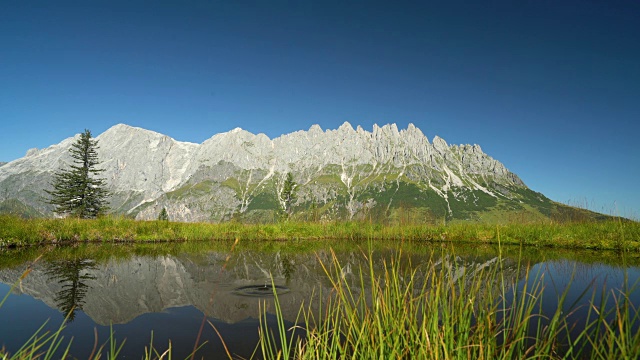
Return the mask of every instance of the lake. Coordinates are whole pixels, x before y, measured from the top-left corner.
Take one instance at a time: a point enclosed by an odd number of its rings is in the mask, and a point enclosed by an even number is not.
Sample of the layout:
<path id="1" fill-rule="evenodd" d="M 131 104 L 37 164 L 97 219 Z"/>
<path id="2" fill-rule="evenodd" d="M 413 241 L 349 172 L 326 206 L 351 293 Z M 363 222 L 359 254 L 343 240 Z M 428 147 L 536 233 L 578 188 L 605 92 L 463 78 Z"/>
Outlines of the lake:
<path id="1" fill-rule="evenodd" d="M 246 358 L 250 358 L 256 348 L 261 309 L 266 309 L 269 324 L 275 324 L 271 279 L 276 287 L 283 316 L 290 326 L 294 325 L 302 304 L 317 310 L 317 297 L 331 292 L 331 284 L 322 266 L 331 263 L 332 250 L 340 263 L 339 276 L 357 289 L 361 279 L 359 269 L 369 269 L 368 255 L 376 271 L 383 269 L 385 261 L 398 259 L 415 270 L 419 277 L 431 270 L 434 265 L 449 268 L 451 277 L 459 281 L 492 267 L 498 267 L 508 285 L 520 288 L 542 281 L 545 288 L 542 299 L 543 312 L 554 313 L 558 297 L 571 283 L 565 304 L 578 303 L 569 310 L 578 327 L 586 313 L 585 302 L 592 294 L 581 295 L 586 288 L 610 292 L 634 283 L 640 276 L 637 257 L 624 257 L 613 252 L 565 251 L 466 244 L 375 242 L 350 243 L 346 240 L 341 242 L 270 242 L 232 245 L 226 242 L 186 244 L 108 245 L 79 245 L 72 247 L 34 248 L 2 252 L 0 266 L 0 295 L 9 294 L 12 284 L 16 284 L 0 310 L 0 345 L 12 354 L 46 322 L 45 329 L 56 331 L 68 314 L 67 327 L 61 332 L 67 340 L 72 338 L 71 353 L 78 358 L 87 358 L 92 352 L 96 338 L 99 345 L 108 341 L 111 326 L 118 341 L 126 340 L 120 358 L 141 358 L 150 343 L 162 353 L 171 341 L 173 358 L 185 358 L 193 351 L 197 338 L 199 347 L 196 358 L 223 358 L 225 351 L 221 338 L 231 353 Z M 633 304 L 640 305 L 640 291 L 635 289 L 629 293 Z M 31 271 L 19 282 L 27 267 Z M 488 284 L 489 291 L 500 284 Z M 525 278 L 527 268 L 530 276 Z"/>

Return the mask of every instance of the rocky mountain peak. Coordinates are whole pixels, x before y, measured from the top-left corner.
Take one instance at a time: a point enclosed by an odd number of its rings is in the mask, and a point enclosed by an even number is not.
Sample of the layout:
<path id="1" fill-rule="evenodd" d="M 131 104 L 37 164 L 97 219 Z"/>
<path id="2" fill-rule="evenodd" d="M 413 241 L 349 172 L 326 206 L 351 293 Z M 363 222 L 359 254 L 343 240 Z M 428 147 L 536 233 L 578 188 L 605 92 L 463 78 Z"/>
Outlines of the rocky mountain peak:
<path id="1" fill-rule="evenodd" d="M 344 122 L 338 129 L 323 131 L 319 125 L 312 125 L 308 131 L 298 131 L 280 136 L 272 140 L 264 134 L 254 134 L 240 128 L 215 135 L 200 144 L 177 141 L 170 137 L 156 132 L 123 124 L 117 124 L 98 136 L 102 173 L 113 195 L 111 207 L 117 211 L 136 214 L 139 218 L 155 219 L 160 207 L 166 207 L 172 218 L 189 221 L 220 221 L 232 215 L 277 210 L 277 195 L 287 172 L 292 172 L 300 186 L 297 206 L 304 207 L 310 204 L 324 204 L 325 216 L 351 218 L 369 211 L 376 206 L 392 206 L 395 194 L 404 194 L 399 187 L 408 186 L 415 194 L 408 198 L 419 207 L 423 197 L 436 206 L 433 197 L 440 197 L 438 204 L 448 213 L 453 212 L 448 205 L 454 199 L 465 199 L 462 193 L 479 191 L 495 197 L 502 191 L 505 195 L 512 186 L 525 187 L 520 179 L 496 160 L 483 153 L 478 145 L 448 145 L 445 140 L 435 135 L 432 144 L 413 123 L 400 131 L 396 124 L 374 125 L 371 132 Z M 0 189 L 4 188 L 9 195 L 44 212 L 50 211 L 41 201 L 43 190 L 47 187 L 54 172 L 68 164 L 68 150 L 76 138 L 69 138 L 45 149 L 31 151 L 29 155 L 0 167 Z M 488 184 L 500 184 L 500 191 L 491 191 Z"/>
<path id="2" fill-rule="evenodd" d="M 425 138 L 426 141 L 426 137 L 422 132 L 422 131 L 413 124 L 409 122 L 407 129 L 401 131 L 407 135 L 405 136 L 409 136 L 413 138 Z"/>
<path id="3" fill-rule="evenodd" d="M 101 134 L 96 137 L 96 139 L 102 142 L 109 141 L 126 141 L 132 139 L 143 139 L 147 140 L 152 139 L 164 139 L 164 141 L 175 141 L 175 140 L 166 135 L 150 130 L 138 127 L 135 127 L 124 124 L 118 124 L 111 127 Z"/>
<path id="4" fill-rule="evenodd" d="M 338 129 L 339 132 L 349 132 L 347 133 L 355 132 L 355 131 L 352 126 L 348 121 L 345 121 Z"/>
<path id="5" fill-rule="evenodd" d="M 324 132 L 321 127 L 321 126 L 317 124 L 313 124 L 308 131 L 309 134 L 314 135 L 318 135 Z"/>
<path id="6" fill-rule="evenodd" d="M 115 125 L 114 125 L 105 131 L 106 132 L 127 132 L 135 129 L 146 130 L 138 127 L 134 127 L 123 123 L 119 123 Z"/>
<path id="7" fill-rule="evenodd" d="M 447 152 L 449 151 L 449 147 L 446 141 L 438 136 L 436 135 L 433 140 L 433 145 L 438 152 L 442 153 Z"/>

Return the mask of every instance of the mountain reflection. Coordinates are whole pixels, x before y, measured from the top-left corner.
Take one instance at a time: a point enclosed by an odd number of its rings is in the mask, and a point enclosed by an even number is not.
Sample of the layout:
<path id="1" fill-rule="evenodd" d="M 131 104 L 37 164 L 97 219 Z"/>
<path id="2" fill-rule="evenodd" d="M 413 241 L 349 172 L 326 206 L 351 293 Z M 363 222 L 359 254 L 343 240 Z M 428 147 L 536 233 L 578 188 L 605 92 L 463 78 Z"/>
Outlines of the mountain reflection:
<path id="1" fill-rule="evenodd" d="M 312 297 L 330 293 L 332 287 L 322 266 L 331 264 L 331 250 L 304 253 L 246 251 L 238 252 L 228 259 L 228 253 L 216 252 L 154 256 L 132 255 L 128 258 L 103 260 L 99 262 L 86 258 L 56 260 L 34 267 L 32 272 L 21 283 L 24 292 L 69 315 L 69 321 L 73 321 L 76 310 L 81 310 L 99 325 L 124 324 L 146 313 L 159 313 L 171 308 L 193 306 L 209 317 L 231 324 L 250 318 L 258 318 L 261 306 L 269 312 L 273 311 L 273 300 L 270 292 L 265 292 L 265 297 L 241 297 L 234 289 L 272 283 L 278 288 L 285 286 L 289 291 L 278 298 L 286 320 L 295 321 L 302 303 L 319 304 Z M 483 268 L 499 266 L 507 280 L 515 282 L 523 275 L 514 262 L 506 259 L 499 263 L 494 255 L 463 257 L 440 254 L 436 257 L 432 254 L 403 254 L 403 260 L 420 274 L 417 278 L 427 278 L 428 272 L 444 266 L 454 281 L 460 276 L 472 276 Z M 365 269 L 364 280 L 368 277 L 369 260 L 359 250 L 336 253 L 341 277 L 358 292 L 361 285 L 360 269 Z M 373 267 L 382 274 L 386 262 L 397 252 L 392 249 L 374 254 Z M 0 281 L 9 283 L 20 277 L 21 271 L 17 269 L 0 270 Z"/>

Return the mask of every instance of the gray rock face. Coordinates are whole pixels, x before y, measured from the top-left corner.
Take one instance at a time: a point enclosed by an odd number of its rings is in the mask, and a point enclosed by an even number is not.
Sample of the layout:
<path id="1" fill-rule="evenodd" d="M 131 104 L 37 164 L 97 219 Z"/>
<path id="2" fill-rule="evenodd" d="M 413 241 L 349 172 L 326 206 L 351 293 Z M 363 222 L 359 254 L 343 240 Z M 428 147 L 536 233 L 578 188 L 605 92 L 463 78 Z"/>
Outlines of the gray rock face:
<path id="1" fill-rule="evenodd" d="M 139 128 L 135 128 L 120 124 L 113 127 L 97 137 L 100 146 L 101 166 L 105 171 L 103 175 L 115 191 L 133 191 L 145 194 L 145 200 L 153 199 L 166 192 L 175 189 L 188 176 L 187 171 L 195 153 L 199 146 L 193 143 L 179 142 L 167 136 Z"/>
<path id="2" fill-rule="evenodd" d="M 449 201 L 463 192 L 482 193 L 494 198 L 509 198 L 510 192 L 503 189 L 526 188 L 522 181 L 499 162 L 484 153 L 478 145 L 449 145 L 437 135 L 431 143 L 419 129 L 410 123 L 407 129 L 399 130 L 396 125 L 374 126 L 371 132 L 345 123 L 337 129 L 324 131 L 316 124 L 307 131 L 298 131 L 272 139 L 263 134 L 255 135 L 239 128 L 215 135 L 201 144 L 182 142 L 152 131 L 120 124 L 112 127 L 97 137 L 102 168 L 112 195 L 110 207 L 117 212 L 133 214 L 142 219 L 154 219 L 162 207 L 166 207 L 171 219 L 187 221 L 220 221 L 239 214 L 260 214 L 278 209 L 278 195 L 287 172 L 292 172 L 298 185 L 298 208 L 307 208 L 314 204 L 322 204 L 324 217 L 355 217 L 376 205 L 389 207 L 394 198 L 383 200 L 377 196 L 394 188 L 397 194 L 402 184 L 409 184 L 423 194 L 437 194 L 446 205 L 448 214 L 453 214 Z M 52 210 L 41 200 L 54 172 L 70 163 L 69 149 L 76 136 L 44 149 L 32 149 L 24 157 L 0 167 L 0 190 L 45 214 Z"/>

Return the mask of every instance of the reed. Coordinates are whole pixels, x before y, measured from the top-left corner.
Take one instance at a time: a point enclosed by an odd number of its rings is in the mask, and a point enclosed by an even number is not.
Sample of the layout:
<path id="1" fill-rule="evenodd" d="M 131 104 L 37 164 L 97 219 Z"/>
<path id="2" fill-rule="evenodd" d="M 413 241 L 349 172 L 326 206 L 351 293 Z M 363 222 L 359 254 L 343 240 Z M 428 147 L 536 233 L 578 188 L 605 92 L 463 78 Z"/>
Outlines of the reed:
<path id="1" fill-rule="evenodd" d="M 601 302 L 596 302 L 597 289 L 585 289 L 579 298 L 584 298 L 591 290 L 592 296 L 589 302 L 589 313 L 584 329 L 577 332 L 571 317 L 578 303 L 566 304 L 568 289 L 559 294 L 557 309 L 553 314 L 542 314 L 542 295 L 545 290 L 538 274 L 530 274 L 528 269 L 524 268 L 525 280 L 521 286 L 507 282 L 502 274 L 502 263 L 480 270 L 470 276 L 460 276 L 460 269 L 432 262 L 427 271 L 418 271 L 398 255 L 385 263 L 382 275 L 373 274 L 374 265 L 369 255 L 369 268 L 359 269 L 357 285 L 349 285 L 345 280 L 341 265 L 335 256 L 323 267 L 333 286 L 330 294 L 319 294 L 314 299 L 322 304 L 317 307 L 309 305 L 303 307 L 303 322 L 296 328 L 285 328 L 281 320 L 277 330 L 262 328 L 260 332 L 262 352 L 266 359 L 528 359 L 538 358 L 561 359 L 631 359 L 640 357 L 639 313 L 628 298 L 634 287 L 621 290 L 609 301 L 609 296 L 602 296 Z M 291 332 L 300 330 L 302 326 L 307 336 L 297 342 L 292 342 Z M 282 340 L 281 352 L 273 352 L 274 343 Z M 276 316 L 281 317 L 276 304 Z M 280 334 L 276 340 L 274 332 Z"/>

